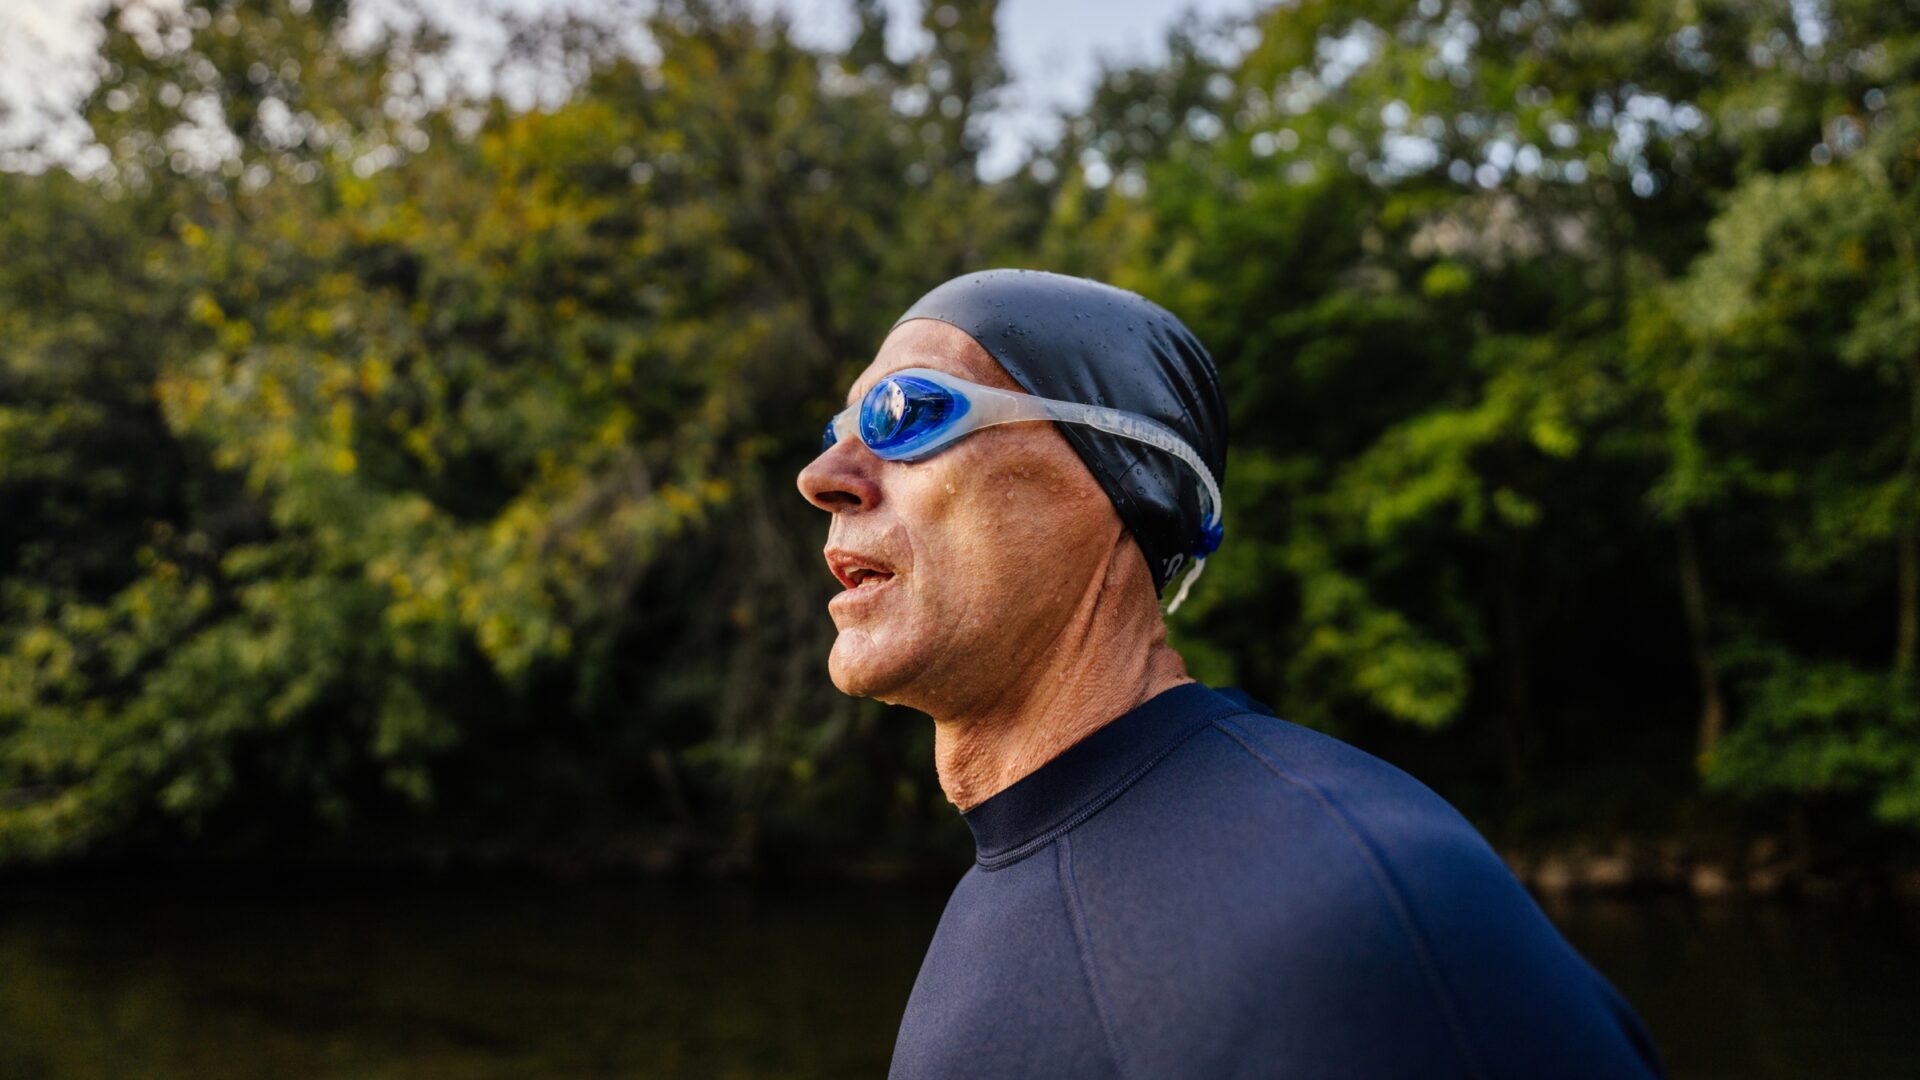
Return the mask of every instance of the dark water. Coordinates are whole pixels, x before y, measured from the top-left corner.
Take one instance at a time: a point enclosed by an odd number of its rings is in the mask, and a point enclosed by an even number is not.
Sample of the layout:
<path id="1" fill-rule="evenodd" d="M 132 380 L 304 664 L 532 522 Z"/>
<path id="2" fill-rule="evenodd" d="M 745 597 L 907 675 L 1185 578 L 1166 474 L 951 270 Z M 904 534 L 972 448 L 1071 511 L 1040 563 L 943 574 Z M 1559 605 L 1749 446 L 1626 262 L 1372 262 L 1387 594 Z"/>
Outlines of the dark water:
<path id="1" fill-rule="evenodd" d="M 370 884 L 231 888 L 172 884 L 0 885 L 0 1077 L 822 1077 L 883 1075 L 899 1015 L 945 891 L 869 885 L 783 889 L 686 885 Z M 1678 900 L 1576 904 L 1552 909 L 1557 922 L 1644 1014 L 1676 1078 L 1920 1077 L 1920 915 L 1842 907 L 1705 907 Z"/>

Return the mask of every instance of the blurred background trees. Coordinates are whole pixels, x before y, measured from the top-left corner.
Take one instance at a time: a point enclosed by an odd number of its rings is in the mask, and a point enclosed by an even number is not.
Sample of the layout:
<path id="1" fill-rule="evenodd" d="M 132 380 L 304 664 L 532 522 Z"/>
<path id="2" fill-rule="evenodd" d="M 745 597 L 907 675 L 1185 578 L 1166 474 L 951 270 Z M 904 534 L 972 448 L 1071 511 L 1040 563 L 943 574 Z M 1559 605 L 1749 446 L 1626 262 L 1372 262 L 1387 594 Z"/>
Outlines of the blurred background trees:
<path id="1" fill-rule="evenodd" d="M 900 309 L 953 274 L 1004 264 L 1092 275 L 1155 297 L 1190 323 L 1220 361 L 1231 405 L 1230 539 L 1173 627 L 1194 671 L 1406 764 L 1512 848 L 1639 838 L 1714 850 L 1782 834 L 1801 860 L 1869 864 L 1920 826 L 1920 9 L 1914 2 L 1302 3 L 1177 32 L 1164 65 L 1107 70 L 1090 106 L 1009 178 L 981 180 L 982 127 L 1003 85 L 991 3 L 927 5 L 925 50 L 889 56 L 881 4 L 854 3 L 860 31 L 843 54 L 800 46 L 784 22 L 727 3 L 679 3 L 518 24 L 508 59 L 545 80 L 534 109 L 450 79 L 444 38 L 426 24 L 351 34 L 343 2 L 191 0 L 178 12 L 111 9 L 87 116 L 103 156 L 86 169 L 0 173 L 0 841 L 0 858 L 268 856 L 736 864 L 940 858 L 967 847 L 932 777 L 925 722 L 831 689 L 820 522 L 790 487 L 827 417 Z"/>

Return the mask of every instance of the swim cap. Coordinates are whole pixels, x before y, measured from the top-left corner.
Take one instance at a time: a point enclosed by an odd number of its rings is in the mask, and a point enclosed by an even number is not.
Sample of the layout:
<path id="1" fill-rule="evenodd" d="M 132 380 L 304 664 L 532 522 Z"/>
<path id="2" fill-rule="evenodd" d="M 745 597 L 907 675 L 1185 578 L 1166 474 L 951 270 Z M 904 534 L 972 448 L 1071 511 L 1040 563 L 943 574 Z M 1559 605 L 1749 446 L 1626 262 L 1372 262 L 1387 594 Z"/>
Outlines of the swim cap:
<path id="1" fill-rule="evenodd" d="M 922 296 L 893 325 L 924 318 L 945 322 L 972 336 L 1029 394 L 1135 412 L 1166 424 L 1189 443 L 1223 487 L 1225 482 L 1226 412 L 1213 360 L 1198 340 L 1172 313 L 1134 293 L 1088 279 L 1039 271 L 994 268 L 953 278 Z M 1201 485 L 1194 473 L 1175 456 L 1077 424 L 1056 425 L 1105 491 L 1148 562 L 1158 592 L 1193 558 L 1207 554 L 1213 544 L 1204 536 Z"/>

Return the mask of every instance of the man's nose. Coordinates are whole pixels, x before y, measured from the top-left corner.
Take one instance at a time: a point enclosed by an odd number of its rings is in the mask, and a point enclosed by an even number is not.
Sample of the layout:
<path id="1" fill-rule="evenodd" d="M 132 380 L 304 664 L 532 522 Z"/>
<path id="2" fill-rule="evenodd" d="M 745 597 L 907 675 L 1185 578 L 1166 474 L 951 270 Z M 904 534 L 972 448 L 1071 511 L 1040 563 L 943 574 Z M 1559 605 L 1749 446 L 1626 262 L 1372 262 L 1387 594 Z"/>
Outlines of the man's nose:
<path id="1" fill-rule="evenodd" d="M 797 486 L 801 494 L 812 504 L 831 513 L 841 513 L 863 508 L 870 509 L 879 502 L 879 488 L 872 471 L 880 462 L 864 445 L 853 439 L 845 439 L 826 449 L 798 474 Z"/>

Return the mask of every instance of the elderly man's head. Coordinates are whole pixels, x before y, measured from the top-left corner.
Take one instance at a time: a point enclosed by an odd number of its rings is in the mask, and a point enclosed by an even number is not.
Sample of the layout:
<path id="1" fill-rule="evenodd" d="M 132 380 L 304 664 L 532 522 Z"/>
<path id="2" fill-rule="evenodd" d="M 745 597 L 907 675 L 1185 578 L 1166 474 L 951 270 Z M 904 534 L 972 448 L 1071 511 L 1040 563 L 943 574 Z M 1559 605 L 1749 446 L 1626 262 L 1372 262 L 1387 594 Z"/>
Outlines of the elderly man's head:
<path id="1" fill-rule="evenodd" d="M 845 589 L 829 606 L 839 634 L 829 662 L 839 689 L 952 716 L 987 707 L 1019 676 L 1070 656 L 1079 667 L 1165 643 L 1155 596 L 1182 566 L 1212 550 L 1220 535 L 1214 478 L 1224 467 L 1225 413 L 1210 357 L 1178 319 L 1138 295 L 1085 279 L 1028 271 L 990 270 L 955 278 L 928 293 L 903 315 L 847 396 L 850 410 L 876 386 L 909 437 L 906 415 L 958 439 L 906 460 L 888 432 L 836 425 L 836 439 L 798 476 L 799 488 L 812 503 L 834 514 L 825 555 Z M 921 368 L 992 389 L 954 388 L 961 398 L 922 410 L 906 396 L 942 392 L 894 373 Z M 998 423 L 1013 415 L 1062 423 Z"/>
<path id="2" fill-rule="evenodd" d="M 1090 591 L 1109 591 L 1152 610 L 1155 592 L 1151 576 L 1106 494 L 1056 426 L 1033 423 L 987 427 L 922 462 L 884 461 L 856 439 L 842 440 L 820 455 L 799 476 L 797 485 L 810 502 L 833 513 L 825 555 L 845 588 L 828 606 L 839 633 L 828 666 L 842 692 L 923 706 L 949 703 L 988 672 L 1010 670 L 1033 656 L 1064 628 Z M 970 335 L 945 322 L 917 318 L 898 325 L 848 393 L 852 404 L 885 376 L 905 368 L 929 368 L 985 385 L 1021 393 L 1021 387 Z"/>

